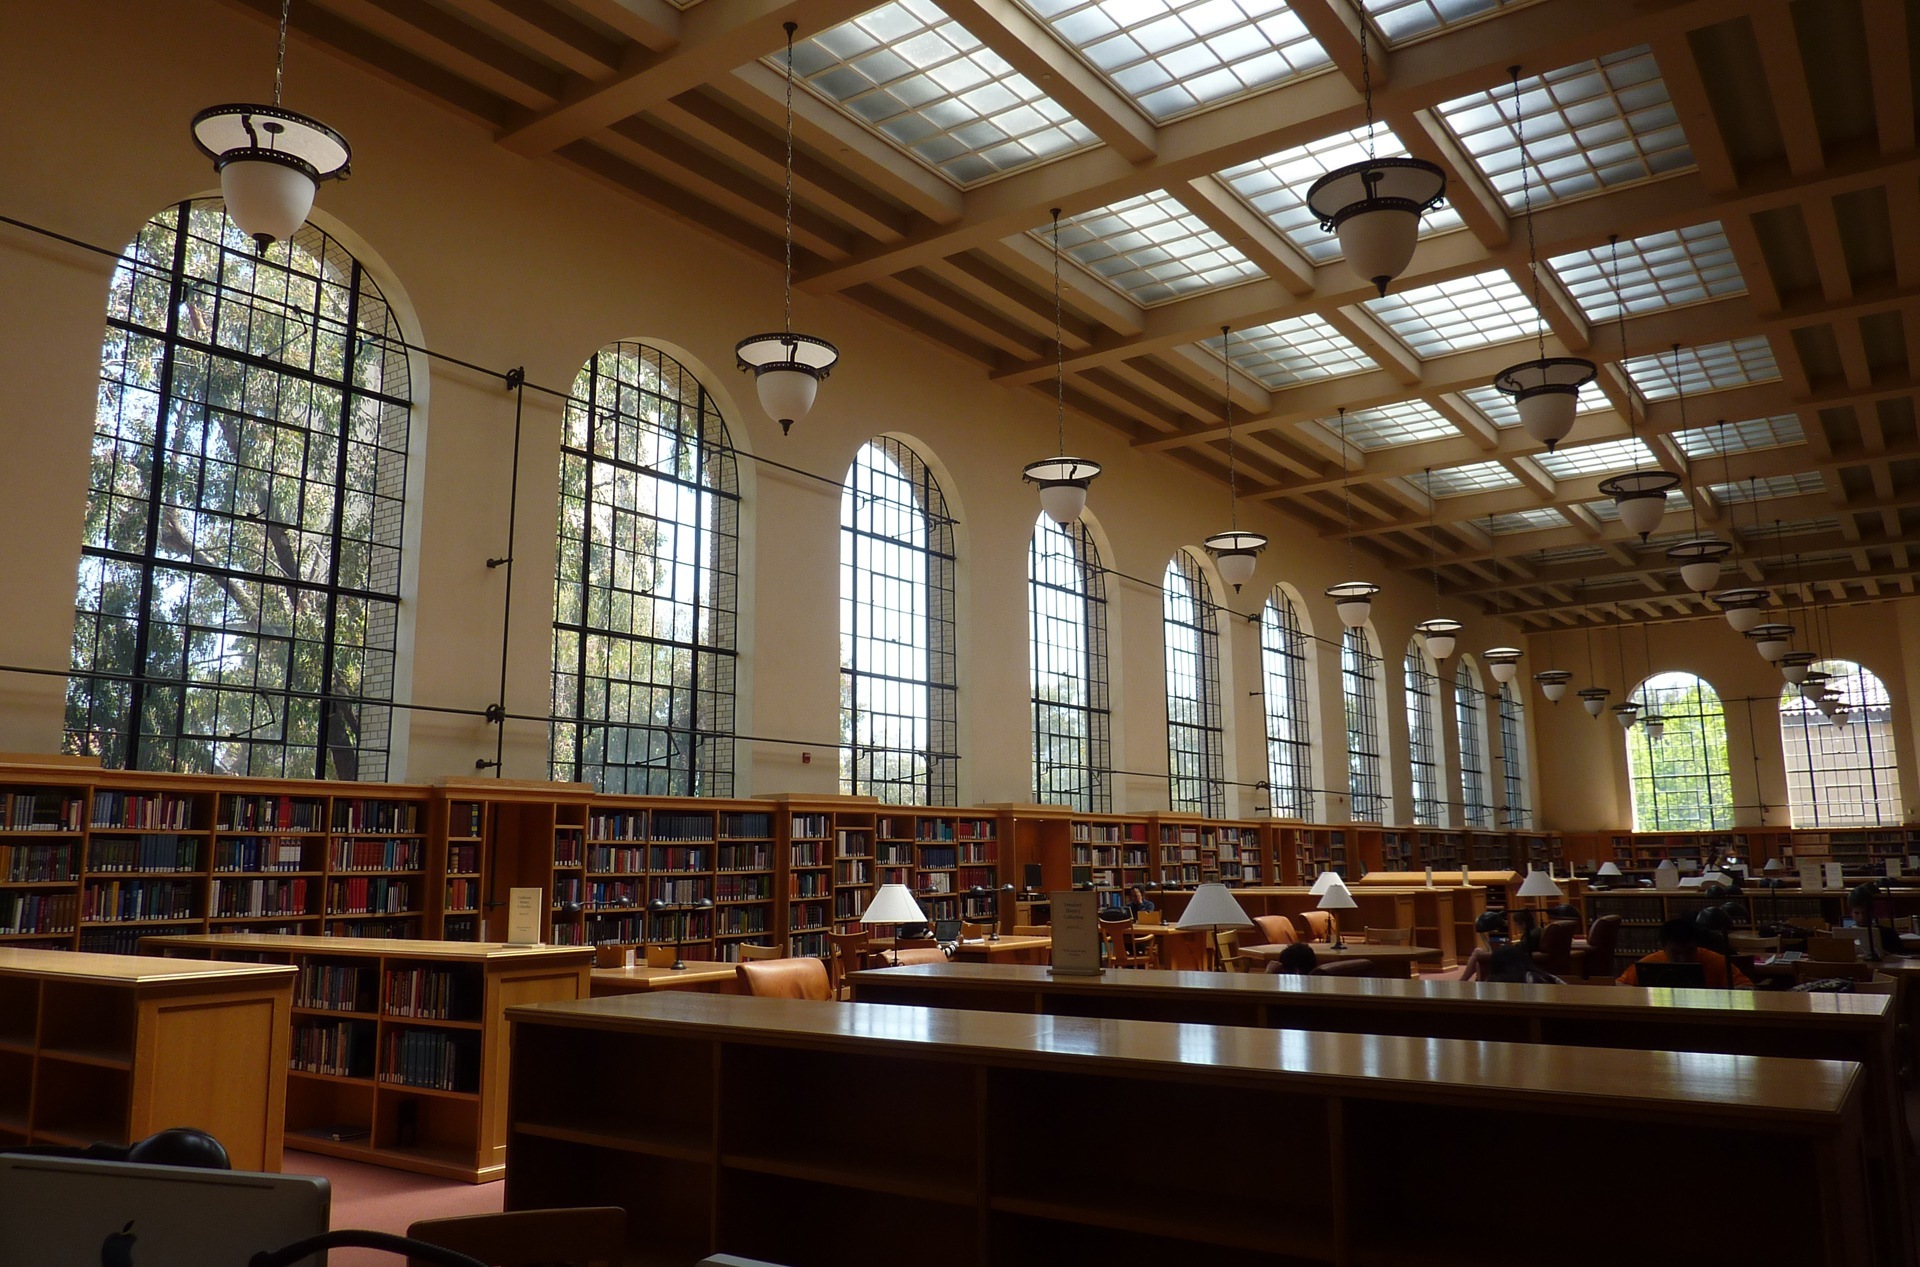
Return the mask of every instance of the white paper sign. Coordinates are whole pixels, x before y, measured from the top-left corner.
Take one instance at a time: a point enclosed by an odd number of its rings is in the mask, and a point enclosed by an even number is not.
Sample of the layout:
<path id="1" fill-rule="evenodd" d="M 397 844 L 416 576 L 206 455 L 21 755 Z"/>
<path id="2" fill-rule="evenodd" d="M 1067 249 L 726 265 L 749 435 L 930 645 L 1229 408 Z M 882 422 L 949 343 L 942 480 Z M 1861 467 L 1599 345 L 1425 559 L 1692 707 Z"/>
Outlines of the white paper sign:
<path id="1" fill-rule="evenodd" d="M 1845 885 L 1843 870 L 1843 864 L 1830 862 L 1823 864 L 1824 887 L 1835 890 L 1843 889 Z"/>
<path id="2" fill-rule="evenodd" d="M 1803 892 L 1816 892 L 1822 888 L 1820 863 L 1814 862 L 1803 862 L 1797 864 L 1800 881 L 1800 886 Z"/>
<path id="3" fill-rule="evenodd" d="M 1656 890 L 1674 890 L 1680 887 L 1680 872 L 1676 869 L 1661 867 L 1655 870 L 1653 874 L 1654 886 Z"/>
<path id="4" fill-rule="evenodd" d="M 507 943 L 514 945 L 535 945 L 540 943 L 543 889 L 536 887 L 513 887 L 510 891 Z"/>
<path id="5" fill-rule="evenodd" d="M 1051 892 L 1052 975 L 1097 975 L 1103 970 L 1098 921 L 1098 893 L 1091 891 Z"/>
<path id="6" fill-rule="evenodd" d="M 1888 879 L 1901 879 L 1901 863 L 1899 857 L 1890 857 L 1885 860 L 1885 873 Z"/>

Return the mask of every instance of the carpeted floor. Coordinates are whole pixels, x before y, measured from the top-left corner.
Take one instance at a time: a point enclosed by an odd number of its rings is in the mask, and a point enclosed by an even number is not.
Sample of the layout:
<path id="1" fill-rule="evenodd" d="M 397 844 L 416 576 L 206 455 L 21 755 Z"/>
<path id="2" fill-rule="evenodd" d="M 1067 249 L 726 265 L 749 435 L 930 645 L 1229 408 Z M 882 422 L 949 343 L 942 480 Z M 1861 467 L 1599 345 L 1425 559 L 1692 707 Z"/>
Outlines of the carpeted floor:
<path id="1" fill-rule="evenodd" d="M 498 1212 L 502 1209 L 503 1183 L 474 1185 L 449 1181 L 287 1149 L 282 1168 L 285 1173 L 318 1175 L 328 1179 L 332 1188 L 331 1225 L 334 1229 L 353 1228 L 403 1234 L 412 1222 L 432 1218 Z M 331 1252 L 328 1267 L 405 1267 L 404 1261 L 390 1254 L 370 1250 L 348 1249 Z"/>

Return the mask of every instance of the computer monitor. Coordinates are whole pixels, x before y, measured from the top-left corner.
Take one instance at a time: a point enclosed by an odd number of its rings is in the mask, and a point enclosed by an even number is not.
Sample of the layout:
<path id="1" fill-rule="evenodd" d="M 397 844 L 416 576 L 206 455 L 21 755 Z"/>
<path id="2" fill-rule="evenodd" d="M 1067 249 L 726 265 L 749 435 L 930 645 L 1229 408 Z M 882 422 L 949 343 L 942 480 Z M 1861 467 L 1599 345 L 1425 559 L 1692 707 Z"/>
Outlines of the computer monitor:
<path id="1" fill-rule="evenodd" d="M 1867 959 L 1871 957 L 1873 950 L 1872 930 L 1866 927 L 1856 926 L 1831 928 L 1826 935 L 1834 939 L 1852 941 L 1857 946 L 1856 959 Z"/>
<path id="2" fill-rule="evenodd" d="M 1023 868 L 1023 877 L 1025 889 L 1030 892 L 1039 891 L 1043 886 L 1043 869 L 1040 863 L 1026 863 Z"/>
<path id="3" fill-rule="evenodd" d="M 1636 975 L 1639 985 L 1650 988 L 1704 988 L 1707 984 L 1704 965 L 1698 962 L 1680 963 L 1653 963 L 1641 962 L 1636 965 Z"/>
<path id="4" fill-rule="evenodd" d="M 258 1252 L 277 1249 L 328 1230 L 330 1189 L 324 1178 L 47 1157 L 0 1156 L 0 1267 L 209 1267 L 246 1264 Z M 299 1267 L 317 1267 L 318 1257 L 303 1260 Z"/>

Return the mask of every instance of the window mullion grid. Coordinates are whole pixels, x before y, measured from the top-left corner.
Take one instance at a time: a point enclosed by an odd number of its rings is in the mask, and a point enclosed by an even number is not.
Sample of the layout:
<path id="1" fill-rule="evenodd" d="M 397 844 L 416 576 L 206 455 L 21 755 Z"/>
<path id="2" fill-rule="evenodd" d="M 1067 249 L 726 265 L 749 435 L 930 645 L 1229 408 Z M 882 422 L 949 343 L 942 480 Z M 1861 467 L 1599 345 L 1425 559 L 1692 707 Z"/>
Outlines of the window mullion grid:
<path id="1" fill-rule="evenodd" d="M 360 266 L 356 259 L 351 269 L 340 391 L 340 415 L 333 488 L 333 510 L 330 528 L 330 555 L 321 677 L 321 689 L 327 697 L 319 711 L 314 778 L 327 777 L 327 755 L 333 729 L 334 710 L 345 706 L 343 701 L 335 699 L 334 685 L 340 573 L 347 494 L 346 480 L 352 432 L 351 416 L 355 395 L 353 387 L 358 340 L 357 335 L 360 294 Z M 314 331 L 319 330 L 319 309 L 325 289 L 323 281 L 317 280 L 314 289 Z M 287 705 L 282 706 L 283 742 L 288 738 L 283 728 L 290 719 Z M 361 688 L 364 697 L 366 667 L 363 646 Z"/>

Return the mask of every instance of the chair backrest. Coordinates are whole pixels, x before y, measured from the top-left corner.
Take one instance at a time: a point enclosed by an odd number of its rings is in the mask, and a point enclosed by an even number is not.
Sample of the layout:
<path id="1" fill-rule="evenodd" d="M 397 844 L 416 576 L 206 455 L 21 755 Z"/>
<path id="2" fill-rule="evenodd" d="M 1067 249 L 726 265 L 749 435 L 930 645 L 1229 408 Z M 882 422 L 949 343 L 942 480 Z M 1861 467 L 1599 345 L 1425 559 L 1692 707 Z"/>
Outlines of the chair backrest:
<path id="1" fill-rule="evenodd" d="M 1374 961 L 1360 958 L 1324 962 L 1315 968 L 1311 976 L 1336 976 L 1371 977 L 1393 975 Z"/>
<path id="2" fill-rule="evenodd" d="M 1157 910 L 1148 911 L 1144 910 L 1136 913 L 1134 922 L 1144 925 L 1159 925 L 1164 923 L 1164 912 Z"/>
<path id="3" fill-rule="evenodd" d="M 1782 922 L 1790 926 L 1814 933 L 1824 933 L 1831 927 L 1826 920 L 1818 917 L 1790 917 Z"/>
<path id="4" fill-rule="evenodd" d="M 786 949 L 775 946 L 764 946 L 752 944 L 742 944 L 737 947 L 740 961 L 760 961 L 775 960 L 787 957 Z"/>
<path id="5" fill-rule="evenodd" d="M 1821 937 L 1810 937 L 1807 942 L 1806 954 L 1810 959 L 1827 963 L 1851 963 L 1857 961 L 1859 948 L 1857 943 L 1847 938 Z"/>
<path id="6" fill-rule="evenodd" d="M 841 998 L 847 974 L 863 966 L 865 953 L 870 948 L 871 932 L 863 930 L 855 933 L 827 933 L 826 938 L 829 950 L 828 964 L 831 987 L 836 998 Z"/>
<path id="7" fill-rule="evenodd" d="M 1247 944 L 1291 944 L 1299 939 L 1292 922 L 1285 915 L 1258 915 L 1253 917 L 1259 939 L 1257 942 L 1251 935 L 1245 938 Z"/>
<path id="8" fill-rule="evenodd" d="M 945 953 L 939 946 L 901 949 L 897 953 L 897 962 L 899 966 L 908 966 L 918 964 L 939 964 L 949 962 Z M 887 963 L 891 966 L 895 960 L 890 957 Z"/>
<path id="9" fill-rule="evenodd" d="M 762 997 L 829 1001 L 834 997 L 826 967 L 820 959 L 808 957 L 758 961 L 744 961 L 736 965 L 737 976 L 747 994 Z"/>
<path id="10" fill-rule="evenodd" d="M 1215 932 L 1215 937 L 1221 970 L 1232 972 L 1246 972 L 1248 967 L 1247 957 L 1240 954 L 1238 930 L 1224 930 Z"/>
<path id="11" fill-rule="evenodd" d="M 1413 930 L 1405 928 L 1377 929 L 1369 927 L 1364 930 L 1364 938 L 1366 942 L 1387 946 L 1412 946 Z"/>
<path id="12" fill-rule="evenodd" d="M 1544 970 L 1557 976 L 1570 975 L 1573 969 L 1572 948 L 1578 929 L 1578 923 L 1573 920 L 1553 920 L 1542 931 L 1535 954 L 1536 961 Z"/>
<path id="13" fill-rule="evenodd" d="M 649 945 L 644 948 L 645 965 L 652 968 L 670 968 L 679 958 L 678 948 L 671 945 Z"/>
<path id="14" fill-rule="evenodd" d="M 1308 928 L 1308 939 L 1312 941 L 1328 941 L 1332 933 L 1333 917 L 1328 911 L 1308 910 L 1300 913 Z"/>
<path id="15" fill-rule="evenodd" d="M 473 1257 L 494 1267 L 619 1267 L 626 1254 L 626 1211 L 616 1206 L 522 1211 L 421 1220 L 409 1225 L 407 1236 Z M 423 1260 L 409 1259 L 417 1267 L 424 1267 Z"/>
<path id="16" fill-rule="evenodd" d="M 1611 978 L 1616 975 L 1614 969 L 1614 956 L 1621 924 L 1621 917 L 1617 915 L 1604 915 L 1595 919 L 1590 926 L 1588 933 L 1588 944 L 1583 965 L 1587 976 Z"/>
<path id="17" fill-rule="evenodd" d="M 1051 936 L 1051 924 L 1017 924 L 1012 927 L 1012 934 L 1018 936 Z"/>
<path id="18" fill-rule="evenodd" d="M 1875 973 L 1869 981 L 1854 982 L 1854 993 L 1893 995 L 1897 993 L 1898 983 L 1897 979 Z"/>

